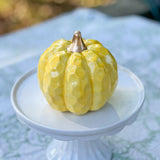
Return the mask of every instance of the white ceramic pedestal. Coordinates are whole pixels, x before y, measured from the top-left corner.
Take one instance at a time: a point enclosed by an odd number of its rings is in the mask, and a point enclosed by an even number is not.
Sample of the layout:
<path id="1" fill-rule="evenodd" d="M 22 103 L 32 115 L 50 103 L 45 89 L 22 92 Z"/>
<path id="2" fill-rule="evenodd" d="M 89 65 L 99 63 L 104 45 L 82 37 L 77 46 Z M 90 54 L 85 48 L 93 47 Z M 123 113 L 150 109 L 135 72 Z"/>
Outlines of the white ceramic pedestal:
<path id="1" fill-rule="evenodd" d="M 50 136 L 54 138 L 53 142 L 50 144 L 47 150 L 47 156 L 48 160 L 110 160 L 112 155 L 111 148 L 107 142 L 103 142 L 100 138 L 105 135 L 112 135 L 117 133 L 121 130 L 126 126 L 134 122 L 141 108 L 144 98 L 144 88 L 141 82 L 134 74 L 124 67 L 118 66 L 119 81 L 116 89 L 113 95 L 105 105 L 102 109 L 94 112 L 90 112 L 84 115 L 78 116 L 68 112 L 60 112 L 53 109 L 49 106 L 39 88 L 37 78 L 37 74 L 36 69 L 29 72 L 24 75 L 17 81 L 13 87 L 11 95 L 11 99 L 13 107 L 16 112 L 18 119 L 29 127 Z"/>
<path id="2" fill-rule="evenodd" d="M 112 151 L 110 147 L 105 143 L 98 139 L 99 140 L 81 141 L 73 140 L 75 141 L 65 141 L 53 140 L 53 141 L 49 146 L 47 150 L 47 158 L 50 160 L 110 160 L 112 155 Z"/>

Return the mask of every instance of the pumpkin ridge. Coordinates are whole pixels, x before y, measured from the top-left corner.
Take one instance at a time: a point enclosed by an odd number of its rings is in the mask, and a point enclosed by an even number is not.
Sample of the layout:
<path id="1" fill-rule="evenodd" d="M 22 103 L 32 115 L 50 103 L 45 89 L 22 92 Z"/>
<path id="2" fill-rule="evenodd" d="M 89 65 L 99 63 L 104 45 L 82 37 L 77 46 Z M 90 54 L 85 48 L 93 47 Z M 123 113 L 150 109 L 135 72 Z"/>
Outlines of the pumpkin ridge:
<path id="1" fill-rule="evenodd" d="M 48 60 L 54 56 L 54 53 L 52 53 L 48 52 L 47 54 L 46 52 L 46 57 L 47 55 L 48 54 L 47 61 L 44 65 L 43 67 L 44 67 L 43 73 L 44 71 L 43 76 L 41 81 L 43 82 L 41 82 L 42 84 L 42 89 L 44 92 L 43 88 L 44 84 L 44 77 L 46 70 L 46 66 L 48 65 L 49 61 Z M 50 53 L 50 57 L 49 55 Z"/>
<path id="2" fill-rule="evenodd" d="M 86 57 L 87 64 L 88 64 L 91 75 L 91 81 L 93 88 L 93 103 L 91 109 L 91 111 L 96 110 L 97 110 L 103 106 L 101 105 L 105 105 L 101 103 L 104 102 L 104 98 L 102 97 L 109 98 L 105 95 L 108 93 L 108 86 L 106 91 L 106 87 L 105 84 L 109 84 L 104 82 L 106 81 L 103 80 L 108 80 L 107 78 L 107 74 L 105 70 L 105 66 L 103 62 L 99 56 L 94 52 L 92 50 L 88 50 L 88 52 L 87 50 L 84 56 Z M 99 89 L 101 88 L 103 90 L 99 91 L 97 89 L 97 84 Z M 99 76 L 98 75 L 96 76 L 94 75 L 96 72 L 98 73 L 96 74 L 100 74 Z M 91 71 L 91 68 L 95 70 L 93 71 Z M 87 55 L 88 55 L 90 54 L 90 55 L 88 58 Z M 100 71 L 98 72 L 97 71 L 98 69 Z M 99 77 L 97 78 L 97 77 L 97 76 Z M 93 66 L 90 66 L 91 65 Z"/>
<path id="3" fill-rule="evenodd" d="M 97 55 L 100 59 L 104 66 L 105 73 L 107 74 L 107 70 L 108 70 L 106 65 L 103 59 L 99 54 L 92 50 L 89 51 L 91 51 Z M 110 76 L 108 76 L 110 80 L 111 82 Z M 103 46 L 103 45 L 102 44 L 102 46 Z"/>
<path id="4" fill-rule="evenodd" d="M 77 114 L 78 115 L 83 114 L 89 111 L 91 102 L 91 89 L 89 81 L 89 77 L 90 79 L 87 69 L 86 71 L 87 65 L 87 63 L 85 62 L 83 57 L 81 53 L 75 52 L 73 53 L 72 53 L 67 63 L 67 65 L 65 75 L 65 83 L 64 88 L 65 86 L 65 93 L 64 91 L 65 97 L 65 99 L 66 107 L 69 111 Z"/>
<path id="5" fill-rule="evenodd" d="M 40 58 L 40 60 L 38 66 L 38 76 L 40 87 L 41 88 L 43 88 L 43 85 L 45 69 L 47 65 L 49 59 L 52 58 L 52 57 L 56 52 L 63 51 L 66 46 L 66 49 L 64 50 L 67 50 L 67 47 L 71 42 L 64 39 L 59 39 L 61 40 L 58 40 L 51 44 L 49 48 L 46 48 L 48 49 L 44 51 Z M 59 49 L 57 50 L 52 49 L 55 48 L 56 48 L 57 42 L 59 47 Z"/>
<path id="6" fill-rule="evenodd" d="M 84 38 L 84 42 L 87 47 L 94 44 L 98 44 L 102 45 L 99 41 L 91 39 L 87 39 L 85 40 Z"/>
<path id="7" fill-rule="evenodd" d="M 38 76 L 40 87 L 43 91 L 42 87 L 43 89 L 43 78 L 45 71 L 45 67 L 48 62 L 47 60 L 48 60 L 48 57 L 47 59 L 46 61 L 45 59 L 44 61 L 45 56 L 46 58 L 49 53 L 49 48 L 47 48 L 43 53 L 40 58 L 38 66 Z"/>
<path id="8" fill-rule="evenodd" d="M 67 107 L 65 97 L 65 81 L 66 75 L 66 71 L 68 64 L 68 62 L 71 56 L 71 53 L 67 51 L 66 51 L 68 55 L 69 53 L 69 56 L 66 63 L 65 68 L 63 80 L 63 96 L 65 108 L 67 109 L 68 112 L 69 110 Z"/>
<path id="9" fill-rule="evenodd" d="M 65 51 L 58 51 L 60 52 L 56 52 L 49 60 L 46 66 L 46 68 L 44 76 L 44 80 L 43 91 L 46 98 L 48 102 L 54 109 L 58 109 L 62 111 L 66 111 L 65 105 L 64 105 L 63 80 L 64 76 L 65 66 L 64 64 L 66 64 L 68 57 L 68 53 Z"/>
<path id="10" fill-rule="evenodd" d="M 105 65 L 106 70 L 108 70 L 108 65 L 110 69 L 109 70 L 111 69 L 113 71 L 110 71 L 115 73 L 116 71 L 116 78 L 112 79 L 110 74 L 110 79 L 112 86 L 111 84 L 112 88 L 111 86 L 111 92 L 110 96 L 111 96 L 116 86 L 118 79 L 117 80 L 118 75 L 117 74 L 119 74 L 117 72 L 117 66 L 116 61 L 114 57 L 109 50 L 102 45 L 99 45 L 103 48 L 101 49 L 108 50 L 106 52 L 107 54 L 106 55 L 102 54 L 99 54 L 101 53 L 94 51 L 98 48 L 96 46 L 95 48 L 93 43 L 93 47 L 93 48 L 90 48 L 88 49 L 96 53 L 101 59 Z M 106 62 L 106 56 L 108 56 L 112 59 L 113 63 L 109 64 L 111 63 Z M 115 74 L 111 73 L 114 75 L 115 75 Z M 92 49 L 94 48 L 95 50 Z"/>
<path id="11" fill-rule="evenodd" d="M 93 84 L 91 78 L 91 74 L 90 69 L 88 65 L 88 63 L 85 56 L 83 55 L 85 51 L 86 52 L 88 51 L 86 50 L 81 53 L 81 54 L 85 62 L 86 62 L 89 74 L 89 78 L 91 86 L 91 91 L 92 95 L 91 98 L 92 96 L 91 101 L 91 105 L 89 110 L 91 110 L 93 103 Z"/>

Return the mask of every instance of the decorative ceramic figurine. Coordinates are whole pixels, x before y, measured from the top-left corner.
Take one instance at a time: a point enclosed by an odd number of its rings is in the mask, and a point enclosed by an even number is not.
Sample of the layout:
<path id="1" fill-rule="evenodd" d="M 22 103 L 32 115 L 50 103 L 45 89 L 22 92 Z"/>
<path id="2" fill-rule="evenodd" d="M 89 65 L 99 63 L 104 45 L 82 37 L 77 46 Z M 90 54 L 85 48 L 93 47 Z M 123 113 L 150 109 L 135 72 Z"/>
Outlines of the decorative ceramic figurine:
<path id="1" fill-rule="evenodd" d="M 38 67 L 38 78 L 40 87 L 43 93 L 51 107 L 60 111 L 69 111 L 74 113 L 78 115 L 84 114 L 89 111 L 97 110 L 101 108 L 112 94 L 117 84 L 118 75 L 117 72 L 117 64 L 114 58 L 110 52 L 101 43 L 96 40 L 88 39 L 86 40 L 82 39 L 81 34 L 78 30 L 74 34 L 72 41 L 69 41 L 62 39 L 55 41 L 41 56 Z"/>

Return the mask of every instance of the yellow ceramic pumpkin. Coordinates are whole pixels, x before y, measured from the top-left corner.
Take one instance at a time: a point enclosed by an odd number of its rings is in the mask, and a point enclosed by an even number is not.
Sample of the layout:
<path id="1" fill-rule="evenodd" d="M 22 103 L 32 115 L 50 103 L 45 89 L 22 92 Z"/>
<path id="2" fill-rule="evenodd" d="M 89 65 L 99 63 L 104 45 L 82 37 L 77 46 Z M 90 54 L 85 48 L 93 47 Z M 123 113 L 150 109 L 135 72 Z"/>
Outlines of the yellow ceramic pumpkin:
<path id="1" fill-rule="evenodd" d="M 78 30 L 74 34 L 72 41 L 69 41 L 62 39 L 55 41 L 41 56 L 39 61 L 38 70 L 38 78 L 40 87 L 49 104 L 55 109 L 62 111 L 69 111 L 74 113 L 78 115 L 83 114 L 89 111 L 99 110 L 105 103 L 107 99 L 111 96 L 117 84 L 118 75 L 117 74 L 117 64 L 114 58 L 110 52 L 99 42 L 95 40 L 89 39 L 85 40 L 81 38 L 81 34 Z"/>

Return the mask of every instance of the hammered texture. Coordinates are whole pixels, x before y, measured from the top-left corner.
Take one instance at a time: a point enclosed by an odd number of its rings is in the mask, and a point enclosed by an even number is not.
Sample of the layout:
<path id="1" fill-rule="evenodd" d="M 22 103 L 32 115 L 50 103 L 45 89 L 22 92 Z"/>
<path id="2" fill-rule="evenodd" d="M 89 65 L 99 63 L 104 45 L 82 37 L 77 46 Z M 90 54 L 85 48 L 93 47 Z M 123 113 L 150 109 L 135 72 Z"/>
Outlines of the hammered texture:
<path id="1" fill-rule="evenodd" d="M 99 41 L 91 39 L 85 39 L 87 40 L 83 39 L 84 42 L 86 46 L 93 45 L 94 44 L 98 44 L 102 45 Z"/>
<path id="2" fill-rule="evenodd" d="M 66 68 L 65 79 L 65 99 L 66 107 L 72 112 L 78 114 L 83 114 L 87 112 L 90 108 L 92 101 L 92 92 L 91 87 L 89 70 L 87 64 L 84 59 L 82 55 L 79 53 L 73 53 L 70 57 L 67 64 Z"/>
<path id="3" fill-rule="evenodd" d="M 90 110 L 97 110 L 103 106 L 106 100 L 109 96 L 110 90 L 110 77 L 105 71 L 105 66 L 102 61 L 100 57 L 95 53 L 92 51 L 85 51 L 81 53 L 84 55 L 84 56 L 88 64 L 90 71 L 91 81 L 92 89 L 93 99 L 92 108 L 91 106 Z"/>
<path id="4" fill-rule="evenodd" d="M 84 42 L 88 49 L 80 53 L 76 52 L 74 53 L 67 51 L 67 47 L 72 43 L 66 40 L 60 39 L 62 40 L 55 41 L 42 55 L 39 62 L 38 69 L 38 76 L 40 87 L 49 104 L 55 109 L 62 111 L 69 111 L 79 115 L 83 114 L 91 110 L 97 110 L 101 108 L 109 97 L 111 96 L 116 86 L 118 77 L 117 72 L 117 64 L 114 58 L 108 50 L 102 46 L 102 44 L 96 40 L 88 39 L 87 40 L 83 39 Z"/>
<path id="5" fill-rule="evenodd" d="M 62 111 L 66 111 L 67 110 L 65 106 L 64 99 L 64 95 L 63 91 L 64 89 L 64 85 L 63 85 L 65 69 L 67 61 L 69 57 L 69 55 L 67 52 L 63 51 L 62 51 L 54 54 L 49 60 L 45 68 L 45 70 L 43 82 L 43 92 L 49 103 L 53 108 L 58 109 Z"/>
<path id="6" fill-rule="evenodd" d="M 49 48 L 45 50 L 43 54 L 41 55 L 38 66 L 38 76 L 40 87 L 42 90 L 43 82 L 43 77 L 45 72 L 45 68 L 49 59 L 54 55 L 54 53 L 61 51 L 66 51 L 67 49 L 66 50 L 67 46 L 72 42 L 62 39 L 55 41 Z"/>
<path id="7" fill-rule="evenodd" d="M 106 72 L 108 72 L 108 77 L 110 77 L 111 83 L 110 85 L 111 89 L 110 96 L 111 96 L 117 84 L 118 76 L 117 68 L 117 64 L 115 59 L 108 49 L 107 49 L 100 44 L 93 44 L 87 47 L 89 48 L 87 49 L 91 50 L 97 54 L 98 54 L 98 55 L 101 59 L 103 62 L 104 63 Z"/>

